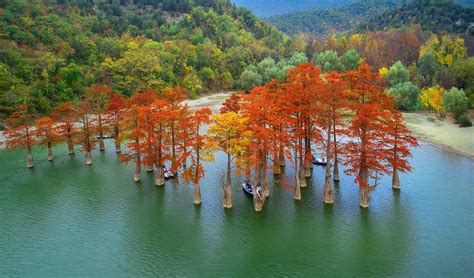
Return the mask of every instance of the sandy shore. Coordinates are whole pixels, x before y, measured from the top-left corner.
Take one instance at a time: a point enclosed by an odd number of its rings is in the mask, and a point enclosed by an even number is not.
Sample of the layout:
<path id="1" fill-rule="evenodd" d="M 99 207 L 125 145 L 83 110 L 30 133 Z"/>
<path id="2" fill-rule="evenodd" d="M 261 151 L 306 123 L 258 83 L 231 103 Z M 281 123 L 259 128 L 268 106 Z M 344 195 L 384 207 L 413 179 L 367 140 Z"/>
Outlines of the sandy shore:
<path id="1" fill-rule="evenodd" d="M 458 153 L 474 159 L 474 127 L 460 128 L 451 118 L 441 119 L 437 118 L 435 114 L 415 113 L 404 113 L 403 115 L 408 127 L 412 130 L 416 138 L 430 142 L 437 145 L 440 145 Z"/>

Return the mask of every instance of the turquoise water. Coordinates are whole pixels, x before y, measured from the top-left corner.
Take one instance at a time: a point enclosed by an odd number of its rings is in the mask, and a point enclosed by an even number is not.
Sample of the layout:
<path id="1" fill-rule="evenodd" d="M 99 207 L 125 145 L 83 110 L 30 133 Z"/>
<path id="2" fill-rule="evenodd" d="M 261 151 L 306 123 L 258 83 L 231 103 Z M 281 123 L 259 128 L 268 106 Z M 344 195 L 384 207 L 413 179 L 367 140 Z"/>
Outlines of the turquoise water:
<path id="1" fill-rule="evenodd" d="M 412 164 L 415 173 L 401 176 L 402 192 L 392 192 L 389 177 L 385 178 L 373 196 L 368 210 L 359 209 L 358 190 L 351 177 L 341 176 L 341 182 L 336 188 L 334 206 L 324 206 L 322 201 L 323 167 L 314 167 L 314 176 L 309 187 L 302 189 L 302 202 L 294 202 L 291 192 L 278 185 L 272 185 L 270 198 L 265 204 L 263 212 L 255 214 L 251 200 L 243 194 L 238 185 L 241 181 L 240 177 L 235 178 L 233 209 L 225 211 L 222 207 L 222 196 L 218 183 L 225 166 L 223 157 L 218 155 L 216 163 L 206 164 L 207 174 L 202 183 L 203 202 L 200 208 L 193 205 L 193 186 L 169 181 L 162 189 L 154 186 L 152 174 L 143 172 L 141 183 L 133 183 L 133 166 L 120 163 L 111 142 L 107 142 L 106 153 L 94 152 L 94 165 L 85 166 L 83 154 L 79 153 L 72 157 L 67 154 L 65 145 L 55 147 L 56 156 L 54 162 L 47 161 L 45 149 L 34 149 L 35 168 L 31 170 L 24 168 L 25 153 L 21 151 L 0 151 L 0 276 L 149 276 L 153 275 L 198 276 L 253 276 L 276 275 L 333 276 L 337 274 L 356 276 L 394 275 L 399 276 L 459 276 L 472 277 L 474 273 L 474 181 L 474 161 L 425 143 L 413 152 Z"/>

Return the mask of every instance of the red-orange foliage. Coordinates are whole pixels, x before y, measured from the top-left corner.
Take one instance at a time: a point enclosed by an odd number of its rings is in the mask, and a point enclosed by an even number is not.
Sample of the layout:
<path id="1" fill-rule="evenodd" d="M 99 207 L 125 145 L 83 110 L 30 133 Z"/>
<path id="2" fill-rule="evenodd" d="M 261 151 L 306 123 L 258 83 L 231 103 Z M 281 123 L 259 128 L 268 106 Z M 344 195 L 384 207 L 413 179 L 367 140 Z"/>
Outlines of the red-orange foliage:
<path id="1" fill-rule="evenodd" d="M 69 154 L 74 154 L 74 139 L 77 134 L 77 128 L 74 126 L 78 119 L 78 115 L 75 106 L 70 102 L 66 102 L 58 105 L 54 108 L 51 117 L 56 123 L 58 134 L 62 140 L 66 140 L 68 146 Z"/>
<path id="2" fill-rule="evenodd" d="M 387 161 L 389 165 L 389 169 L 393 175 L 392 186 L 395 190 L 400 188 L 398 172 L 408 172 L 412 170 L 407 158 L 412 156 L 409 147 L 414 147 L 418 146 L 416 138 L 412 136 L 411 131 L 406 126 L 403 120 L 401 112 L 393 109 L 391 117 L 388 120 L 388 135 L 386 139 L 387 148 Z"/>
<path id="3" fill-rule="evenodd" d="M 116 148 L 116 152 L 121 152 L 120 145 L 121 141 L 120 134 L 121 127 L 120 126 L 122 117 L 125 113 L 127 104 L 126 100 L 124 96 L 120 94 L 112 93 L 110 96 L 110 101 L 107 103 L 106 110 L 108 114 L 109 121 L 112 126 L 113 130 L 114 139 Z"/>
<path id="4" fill-rule="evenodd" d="M 350 106 L 353 113 L 351 122 L 349 126 L 349 133 L 351 139 L 344 148 L 344 152 L 346 160 L 343 164 L 349 167 L 344 171 L 348 174 L 356 175 L 356 182 L 361 186 L 361 207 L 367 207 L 371 192 L 377 184 L 378 175 L 389 172 L 384 162 L 387 155 L 385 149 L 388 132 L 388 128 L 385 120 L 390 116 L 390 110 L 393 109 L 393 103 L 391 98 L 383 93 L 384 88 L 380 85 L 383 81 L 377 73 L 368 66 L 364 64 L 359 66 L 358 71 L 354 71 L 348 72 L 348 79 L 351 89 L 349 95 L 351 103 Z M 375 184 L 371 186 L 369 184 L 369 178 L 374 178 Z"/>
<path id="5" fill-rule="evenodd" d="M 17 148 L 19 147 L 27 149 L 27 167 L 29 168 L 33 167 L 33 163 L 32 152 L 31 147 L 35 142 L 33 134 L 30 126 L 34 118 L 33 114 L 29 113 L 27 104 L 22 104 L 15 107 L 14 112 L 7 118 L 6 122 L 8 126 L 7 130 L 5 131 L 6 145 L 7 148 Z"/>
<path id="6" fill-rule="evenodd" d="M 97 123 L 96 119 L 92 117 L 91 113 L 93 110 L 91 103 L 87 100 L 83 100 L 79 105 L 76 110 L 79 117 L 79 123 L 81 124 L 81 128 L 78 132 L 78 142 L 82 147 L 83 152 L 85 152 L 86 156 L 86 163 L 90 165 L 92 162 L 92 158 L 91 153 L 93 149 L 95 149 L 97 141 L 95 135 L 97 128 Z"/>
<path id="7" fill-rule="evenodd" d="M 57 143 L 61 140 L 58 133 L 58 129 L 56 126 L 54 121 L 51 118 L 46 117 L 38 119 L 34 123 L 34 128 L 33 135 L 36 139 L 38 144 L 46 144 L 48 148 L 48 160 L 53 160 L 52 145 Z"/>
<path id="8" fill-rule="evenodd" d="M 188 157 L 190 160 L 190 165 L 184 170 L 182 174 L 186 182 L 191 182 L 194 184 L 198 184 L 200 180 L 204 175 L 204 170 L 201 161 L 201 156 L 203 149 L 205 145 L 205 136 L 201 134 L 201 130 L 203 126 L 211 122 L 210 115 L 211 117 L 212 111 L 208 108 L 202 108 L 194 112 L 192 116 L 188 118 L 186 122 L 189 123 L 188 128 L 188 136 L 187 140 L 190 149 Z"/>
<path id="9" fill-rule="evenodd" d="M 240 104 L 241 98 L 241 94 L 239 93 L 232 93 L 229 98 L 226 99 L 222 105 L 221 110 L 220 108 L 220 113 L 224 113 L 231 112 L 239 113 L 241 108 Z"/>

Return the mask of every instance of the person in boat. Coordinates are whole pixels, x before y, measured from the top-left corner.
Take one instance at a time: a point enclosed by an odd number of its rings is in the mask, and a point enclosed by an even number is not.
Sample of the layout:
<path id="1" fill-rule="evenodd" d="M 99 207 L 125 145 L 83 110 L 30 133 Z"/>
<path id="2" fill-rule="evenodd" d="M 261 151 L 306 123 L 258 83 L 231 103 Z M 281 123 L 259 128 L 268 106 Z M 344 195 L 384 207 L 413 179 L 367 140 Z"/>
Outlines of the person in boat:
<path id="1" fill-rule="evenodd" d="M 263 195 L 263 188 L 261 184 L 259 182 L 256 187 L 256 193 L 258 198 L 261 199 L 262 199 Z"/>

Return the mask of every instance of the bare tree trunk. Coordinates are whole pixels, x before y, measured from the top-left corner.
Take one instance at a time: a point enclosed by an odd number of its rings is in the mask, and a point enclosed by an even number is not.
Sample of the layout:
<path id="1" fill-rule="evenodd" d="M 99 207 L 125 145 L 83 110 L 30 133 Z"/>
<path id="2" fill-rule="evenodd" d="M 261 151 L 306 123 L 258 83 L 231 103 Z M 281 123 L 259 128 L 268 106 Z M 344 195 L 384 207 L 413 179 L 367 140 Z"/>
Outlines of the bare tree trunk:
<path id="1" fill-rule="evenodd" d="M 200 205 L 201 203 L 201 187 L 199 183 L 197 183 L 195 184 L 194 193 L 194 204 L 196 205 Z"/>
<path id="2" fill-rule="evenodd" d="M 272 168 L 273 175 L 280 175 L 281 173 L 281 169 L 279 161 L 279 159 L 278 155 L 274 155 L 273 159 L 273 163 Z"/>
<path id="3" fill-rule="evenodd" d="M 327 204 L 331 204 L 334 202 L 333 195 L 333 190 L 331 182 L 331 158 L 330 160 L 331 152 L 331 123 L 330 125 L 329 123 L 327 132 L 326 153 L 326 159 L 327 163 L 325 171 L 325 175 L 324 194 L 324 203 Z"/>
<path id="4" fill-rule="evenodd" d="M 394 166 L 392 180 L 392 188 L 395 190 L 400 190 L 400 183 L 398 171 Z"/>
<path id="5" fill-rule="evenodd" d="M 284 152 L 282 144 L 280 147 L 279 156 L 279 164 L 281 167 L 285 167 L 285 157 Z"/>
<path id="6" fill-rule="evenodd" d="M 158 164 L 156 164 L 157 169 L 155 175 L 155 184 L 158 186 L 163 186 L 165 183 L 164 177 L 163 166 Z"/>
<path id="7" fill-rule="evenodd" d="M 134 177 L 134 181 L 137 182 L 141 180 L 141 163 L 140 154 L 138 153 L 136 154 L 135 155 L 135 168 Z"/>
<path id="8" fill-rule="evenodd" d="M 360 207 L 364 208 L 368 208 L 369 206 L 370 192 L 370 188 L 368 182 L 368 175 L 367 170 L 363 169 L 363 171 L 361 168 L 360 174 L 361 176 L 360 177 L 363 182 L 363 184 L 364 185 L 360 186 Z"/>
<path id="9" fill-rule="evenodd" d="M 229 152 L 227 155 L 227 165 L 226 182 L 223 189 L 224 197 L 224 208 L 226 208 L 228 209 L 232 208 L 232 199 L 231 172 L 231 158 Z"/>
<path id="10" fill-rule="evenodd" d="M 339 176 L 338 157 L 338 150 L 336 132 L 336 125 L 334 121 L 333 124 L 333 135 L 334 153 L 334 159 L 333 180 L 337 182 L 339 181 Z M 329 159 L 328 160 L 329 162 Z"/>
<path id="11" fill-rule="evenodd" d="M 295 178 L 296 182 L 295 187 L 293 198 L 298 201 L 301 200 L 301 193 L 299 177 L 298 160 L 298 153 L 296 148 L 295 151 L 295 164 L 294 162 L 295 168 Z"/>
<path id="12" fill-rule="evenodd" d="M 92 163 L 92 158 L 91 151 L 86 151 L 86 163 L 87 165 L 91 165 Z"/>
<path id="13" fill-rule="evenodd" d="M 51 142 L 48 142 L 48 161 L 52 161 L 54 159 L 51 145 Z"/>
<path id="14" fill-rule="evenodd" d="M 308 178 L 312 176 L 312 162 L 310 158 L 312 156 L 311 149 L 311 143 L 309 138 L 305 138 L 305 147 L 304 166 L 304 177 Z"/>
<path id="15" fill-rule="evenodd" d="M 105 147 L 103 138 L 103 134 L 102 119 L 101 113 L 98 114 L 99 120 L 99 137 L 100 135 L 99 144 L 99 150 L 101 151 L 105 151 Z"/>
<path id="16" fill-rule="evenodd" d="M 26 167 L 29 168 L 35 167 L 34 166 L 32 152 L 31 147 L 28 143 L 27 150 Z"/>
<path id="17" fill-rule="evenodd" d="M 73 139 L 72 141 L 72 136 L 70 135 L 68 135 L 67 140 L 68 147 L 68 151 L 69 155 L 73 155 L 75 153 L 74 148 Z"/>

